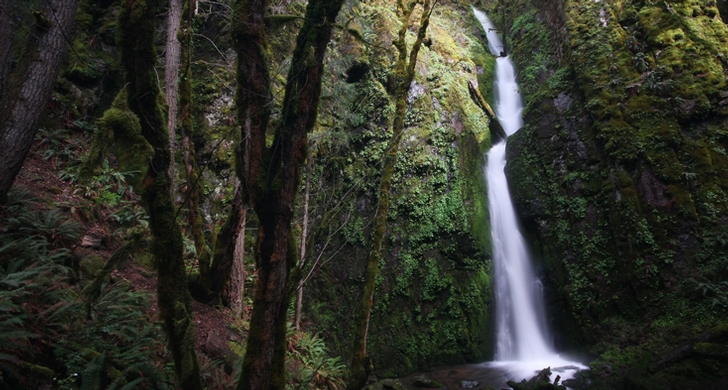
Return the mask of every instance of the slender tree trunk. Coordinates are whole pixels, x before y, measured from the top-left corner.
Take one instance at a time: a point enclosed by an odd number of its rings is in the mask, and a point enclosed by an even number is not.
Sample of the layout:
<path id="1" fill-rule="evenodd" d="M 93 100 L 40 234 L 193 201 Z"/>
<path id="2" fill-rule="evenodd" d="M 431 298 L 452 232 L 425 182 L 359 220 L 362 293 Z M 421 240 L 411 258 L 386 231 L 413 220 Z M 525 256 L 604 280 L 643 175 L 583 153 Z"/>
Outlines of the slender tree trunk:
<path id="1" fill-rule="evenodd" d="M 181 45 L 177 35 L 180 29 L 182 10 L 182 4 L 183 0 L 169 0 L 167 31 L 165 50 L 165 97 L 168 107 L 167 127 L 169 134 L 169 146 L 171 153 L 172 162 L 169 167 L 169 175 L 172 181 L 171 190 L 173 199 L 175 195 L 175 182 L 176 173 L 174 161 L 174 156 L 176 152 L 176 131 L 178 111 L 178 98 L 179 92 L 178 79 L 180 64 L 180 55 Z"/>
<path id="2" fill-rule="evenodd" d="M 126 0 L 122 5 L 118 21 L 121 62 L 124 68 L 129 109 L 140 118 L 142 134 L 155 151 L 144 178 L 141 190 L 142 200 L 149 215 L 149 226 L 152 236 L 152 253 L 155 257 L 158 271 L 157 292 L 160 315 L 174 363 L 176 380 L 179 387 L 186 390 L 202 390 L 198 363 L 194 347 L 194 328 L 191 316 L 191 298 L 187 289 L 186 274 L 183 259 L 183 247 L 181 231 L 176 220 L 176 211 L 170 195 L 171 182 L 168 169 L 171 162 L 169 139 L 163 112 L 157 101 L 159 94 L 154 67 L 156 63 L 156 55 L 154 47 L 155 17 L 160 7 L 161 0 Z"/>
<path id="3" fill-rule="evenodd" d="M 192 94 L 191 77 L 192 33 L 191 29 L 195 11 L 194 0 L 184 0 L 183 18 L 178 36 L 181 42 L 181 61 L 179 87 L 179 101 L 180 131 L 182 138 L 182 145 L 187 185 L 188 226 L 191 231 L 197 254 L 199 265 L 201 288 L 208 294 L 211 286 L 206 283 L 210 280 L 209 276 L 210 268 L 210 256 L 203 230 L 203 223 L 199 207 L 198 174 L 194 144 L 190 142 L 190 136 L 193 132 L 193 122 L 191 116 Z"/>
<path id="4" fill-rule="evenodd" d="M 240 211 L 241 213 L 241 221 L 238 230 L 240 232 L 237 238 L 234 252 L 232 268 L 228 292 L 228 301 L 231 309 L 236 318 L 241 318 L 243 310 L 243 296 L 245 277 L 244 265 L 245 233 L 247 210 L 244 206 Z"/>
<path id="5" fill-rule="evenodd" d="M 66 47 L 66 38 L 69 34 L 80 0 L 48 0 L 43 3 L 42 9 L 34 14 L 35 22 L 31 29 L 23 57 L 11 80 L 0 104 L 0 204 L 5 202 L 7 193 L 14 181 L 34 140 L 40 119 L 50 98 Z M 5 14 L 8 4 L 3 0 L 0 23 L 5 24 L 9 15 Z M 0 58 L 0 70 L 7 71 L 4 67 L 9 63 L 8 53 Z M 0 28 L 0 38 L 5 41 L 8 27 L 4 26 Z M 4 51 L 4 45 L 11 45 L 12 39 L 0 44 Z"/>
<path id="6" fill-rule="evenodd" d="M 308 238 L 309 203 L 310 195 L 310 180 L 313 158 L 309 148 L 307 160 L 305 184 L 303 219 L 303 225 L 301 237 L 301 242 L 299 260 L 299 267 L 302 271 L 306 263 L 306 246 Z M 303 293 L 303 279 L 298 284 L 296 292 L 296 302 L 294 324 L 296 330 L 300 331 L 300 327 Z"/>
<path id="7" fill-rule="evenodd" d="M 409 20 L 417 3 L 410 3 L 406 6 L 403 0 L 398 0 L 398 6 L 401 12 L 401 25 L 395 46 L 398 50 L 399 54 L 395 69 L 395 76 L 398 81 L 393 96 L 396 102 L 395 117 L 393 123 L 393 135 L 388 143 L 383 163 L 382 172 L 378 194 L 378 205 L 371 237 L 370 249 L 365 272 L 365 280 L 360 307 L 359 318 L 356 325 L 353 356 L 347 388 L 352 389 L 360 389 L 365 385 L 371 365 L 370 360 L 367 355 L 367 339 L 375 286 L 376 277 L 379 271 L 379 264 L 381 257 L 381 249 L 386 228 L 389 206 L 390 192 L 395 165 L 397 159 L 400 140 L 405 127 L 404 122 L 407 106 L 407 99 L 411 83 L 414 79 L 417 57 L 429 23 L 429 18 L 437 0 L 430 6 L 431 0 L 424 0 L 424 7 L 416 40 L 409 53 L 406 46 L 406 33 L 409 26 Z"/>
<path id="8" fill-rule="evenodd" d="M 257 0 L 237 1 L 234 13 L 234 31 L 238 53 L 238 83 L 237 106 L 239 122 L 243 127 L 238 159 L 242 164 L 238 171 L 247 201 L 255 211 L 260 221 L 256 258 L 257 278 L 248 342 L 238 385 L 239 390 L 285 389 L 286 317 L 292 291 L 290 273 L 295 263 L 295 247 L 291 238 L 291 223 L 299 181 L 299 168 L 305 158 L 307 145 L 307 134 L 315 125 L 323 73 L 323 59 L 335 20 L 344 0 L 309 0 L 303 24 L 297 37 L 287 81 L 280 124 L 276 129 L 271 149 L 265 146 L 265 132 L 268 126 L 268 115 L 265 108 L 269 103 L 270 89 L 265 58 L 266 44 L 263 20 L 266 2 Z M 260 76 L 264 77 L 265 85 L 261 86 Z"/>
<path id="9" fill-rule="evenodd" d="M 244 215 L 245 206 L 242 199 L 242 193 L 239 185 L 235 192 L 230 213 L 225 223 L 218 234 L 215 243 L 212 265 L 209 274 L 211 290 L 211 296 L 213 304 L 218 305 L 222 304 L 223 291 L 225 286 L 229 284 L 232 269 L 234 268 L 236 246 L 241 232 L 242 218 Z"/>

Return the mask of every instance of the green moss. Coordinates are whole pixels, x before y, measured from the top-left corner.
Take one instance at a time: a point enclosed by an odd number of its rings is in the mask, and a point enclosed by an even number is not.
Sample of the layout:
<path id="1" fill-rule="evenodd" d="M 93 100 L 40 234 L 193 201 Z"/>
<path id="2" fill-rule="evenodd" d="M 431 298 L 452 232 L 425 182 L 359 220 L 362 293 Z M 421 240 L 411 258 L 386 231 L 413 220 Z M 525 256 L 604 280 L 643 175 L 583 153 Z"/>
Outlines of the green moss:
<path id="1" fill-rule="evenodd" d="M 141 188 L 141 181 L 145 174 L 149 160 L 154 153 L 152 147 L 142 135 L 139 119 L 126 105 L 126 94 L 123 89 L 115 100 L 112 106 L 97 122 L 97 131 L 92 145 L 80 171 L 80 175 L 88 179 L 93 176 L 94 172 L 101 167 L 103 160 L 108 152 L 115 156 L 119 171 L 128 173 L 127 183 L 136 188 Z"/>
<path id="2" fill-rule="evenodd" d="M 537 251 L 545 260 L 559 327 L 573 345 L 590 345 L 612 371 L 643 366 L 662 352 L 681 343 L 670 335 L 699 333 L 718 319 L 702 299 L 693 307 L 682 306 L 695 297 L 679 282 L 696 274 L 720 279 L 713 266 L 724 260 L 701 264 L 710 258 L 725 259 L 725 249 L 713 246 L 707 238 L 724 227 L 717 217 L 726 210 L 723 198 L 728 181 L 716 178 L 717 158 L 724 162 L 725 138 L 719 127 L 728 123 L 721 102 L 728 70 L 724 60 L 726 25 L 715 21 L 714 1 L 684 1 L 674 2 L 603 2 L 577 1 L 563 3 L 563 9 L 533 1 L 512 5 L 512 12 L 520 14 L 511 31 L 513 42 L 512 56 L 521 72 L 522 90 L 526 103 L 524 128 L 509 141 L 507 171 L 514 201 Z M 714 374 L 705 370 L 707 384 Z M 546 39 L 537 46 L 531 41 Z"/>
<path id="3" fill-rule="evenodd" d="M 101 256 L 97 255 L 91 255 L 85 257 L 80 261 L 80 265 L 85 274 L 90 278 L 95 277 L 99 271 L 103 268 L 106 262 Z"/>
<path id="4" fill-rule="evenodd" d="M 371 320 L 368 351 L 380 376 L 403 374 L 415 369 L 442 363 L 484 360 L 491 352 L 490 318 L 491 298 L 489 247 L 490 238 L 482 170 L 482 152 L 491 145 L 487 118 L 470 97 L 466 81 L 481 79 L 484 72 L 492 71 L 494 60 L 486 55 L 477 25 L 468 7 L 438 7 L 433 13 L 425 45 L 421 48 L 405 119 L 405 130 L 400 143 L 400 158 L 396 161 L 380 274 L 376 281 L 375 305 Z M 341 214 L 322 223 L 322 230 L 333 231 L 343 220 L 342 237 L 335 238 L 330 247 L 345 244 L 336 257 L 350 259 L 345 263 L 329 263 L 309 291 L 313 291 L 306 311 L 339 355 L 350 356 L 350 337 L 346 329 L 354 320 L 348 310 L 358 299 L 370 223 L 376 201 L 373 197 L 382 158 L 385 153 L 394 106 L 388 96 L 393 52 L 382 50 L 399 26 L 390 6 L 361 4 L 359 12 L 368 21 L 358 25 L 363 37 L 376 41 L 378 45 L 341 50 L 346 54 L 356 56 L 331 59 L 332 84 L 323 91 L 322 126 L 313 136 L 321 180 L 346 198 Z M 371 69 L 359 82 L 348 84 L 339 77 L 353 63 L 365 60 Z M 469 19 L 473 25 L 466 28 L 457 20 Z M 342 144 L 340 137 L 347 137 L 348 144 Z M 408 43 L 414 36 L 408 33 Z"/>

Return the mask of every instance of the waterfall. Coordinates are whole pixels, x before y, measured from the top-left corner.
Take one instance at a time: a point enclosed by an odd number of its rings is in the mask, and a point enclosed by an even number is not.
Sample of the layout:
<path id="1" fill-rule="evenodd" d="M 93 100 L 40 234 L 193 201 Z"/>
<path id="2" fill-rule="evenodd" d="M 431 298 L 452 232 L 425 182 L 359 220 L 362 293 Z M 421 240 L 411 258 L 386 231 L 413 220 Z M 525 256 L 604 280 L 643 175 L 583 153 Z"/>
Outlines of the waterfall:
<path id="1" fill-rule="evenodd" d="M 542 303 L 540 285 L 534 273 L 524 239 L 519 230 L 504 171 L 506 161 L 504 140 L 492 147 L 487 156 L 486 177 L 488 185 L 488 195 L 492 237 L 496 295 L 496 361 L 521 360 L 535 358 L 543 358 L 554 354 L 549 344 L 543 318 L 538 318 L 541 312 L 538 305 Z M 496 61 L 496 114 L 506 134 L 510 136 L 522 127 L 522 102 L 512 61 L 507 57 L 499 57 L 502 50 L 502 44 L 486 14 L 476 13 L 486 31 L 491 52 L 498 57 Z"/>
<path id="2" fill-rule="evenodd" d="M 524 375 L 549 366 L 567 366 L 585 368 L 579 364 L 563 360 L 554 351 L 545 319 L 542 284 L 535 274 L 525 241 L 518 227 L 517 219 L 510 195 L 504 170 L 506 162 L 505 140 L 493 146 L 487 155 L 487 165 L 484 172 L 487 181 L 492 240 L 495 283 L 496 347 L 495 362 L 510 363 L 511 370 Z M 523 106 L 512 61 L 507 57 L 502 57 L 503 46 L 492 23 L 484 13 L 474 9 L 475 14 L 486 32 L 491 53 L 497 57 L 495 86 L 496 116 L 508 137 L 519 130 L 523 124 L 521 113 Z"/>

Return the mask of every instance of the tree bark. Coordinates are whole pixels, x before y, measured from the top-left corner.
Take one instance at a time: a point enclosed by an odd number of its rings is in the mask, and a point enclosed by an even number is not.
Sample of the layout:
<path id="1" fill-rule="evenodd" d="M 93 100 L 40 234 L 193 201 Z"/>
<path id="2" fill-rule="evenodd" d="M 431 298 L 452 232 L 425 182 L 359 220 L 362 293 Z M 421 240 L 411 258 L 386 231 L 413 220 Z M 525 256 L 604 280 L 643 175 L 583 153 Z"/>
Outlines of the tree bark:
<path id="1" fill-rule="evenodd" d="M 310 180 L 313 158 L 309 148 L 307 159 L 304 198 L 303 223 L 301 238 L 301 242 L 299 254 L 299 267 L 302 271 L 306 263 L 306 246 L 308 238 L 309 203 L 310 195 Z M 296 291 L 296 302 L 294 322 L 294 327 L 299 332 L 300 328 L 303 293 L 303 283 L 299 282 Z"/>
<path id="2" fill-rule="evenodd" d="M 158 103 L 159 92 L 155 73 L 156 55 L 154 47 L 155 17 L 160 7 L 160 0 L 127 0 L 122 4 L 118 21 L 121 61 L 125 76 L 129 109 L 140 118 L 141 130 L 143 136 L 155 150 L 142 183 L 141 194 L 142 200 L 149 216 L 149 226 L 152 236 L 152 253 L 155 258 L 158 272 L 157 289 L 159 311 L 174 364 L 177 383 L 180 388 L 187 390 L 202 390 L 199 367 L 194 347 L 194 328 L 191 316 L 191 298 L 187 289 L 186 274 L 183 259 L 183 247 L 181 231 L 176 220 L 176 211 L 170 195 L 171 182 L 168 169 L 171 162 L 169 144 L 169 138 L 162 110 Z"/>
<path id="3" fill-rule="evenodd" d="M 177 148 L 175 144 L 176 138 L 176 131 L 178 111 L 178 99 L 179 91 L 178 80 L 179 76 L 181 44 L 178 38 L 178 33 L 180 30 L 182 11 L 182 0 L 169 0 L 167 32 L 165 49 L 165 97 L 168 107 L 168 111 L 167 126 L 169 134 L 169 146 L 172 157 L 172 165 L 170 163 L 169 174 L 172 179 L 171 191 L 174 198 L 175 192 L 175 173 L 174 156 Z"/>
<path id="4" fill-rule="evenodd" d="M 406 5 L 404 0 L 398 0 L 398 5 L 401 25 L 397 40 L 394 44 L 399 53 L 394 72 L 397 81 L 393 95 L 396 103 L 395 117 L 393 123 L 393 135 L 388 143 L 382 167 L 382 174 L 378 194 L 378 205 L 371 237 L 370 249 L 365 272 L 365 280 L 355 333 L 354 350 L 347 387 L 351 389 L 360 389 L 365 385 L 371 365 L 370 360 L 367 355 L 367 339 L 375 286 L 376 277 L 379 271 L 382 244 L 386 228 L 386 223 L 388 215 L 390 192 L 400 141 L 405 127 L 404 123 L 410 86 L 414 79 L 417 57 L 429 23 L 429 18 L 435 5 L 436 0 L 431 5 L 431 0 L 424 0 L 423 11 L 417 37 L 410 51 L 408 53 L 405 40 L 410 18 L 417 3 L 413 2 Z"/>
<path id="5" fill-rule="evenodd" d="M 10 13 L 10 8 L 7 0 L 0 0 L 0 102 L 2 102 L 7 90 L 9 77 L 12 65 L 11 60 L 11 49 L 14 36 L 13 19 Z"/>
<path id="6" fill-rule="evenodd" d="M 243 297 L 245 277 L 244 264 L 245 236 L 245 232 L 247 209 L 243 207 L 240 211 L 241 213 L 241 221 L 238 229 L 239 233 L 235 241 L 236 243 L 234 252 L 232 268 L 228 292 L 228 301 L 231 309 L 236 318 L 241 318 L 243 309 Z"/>
<path id="7" fill-rule="evenodd" d="M 245 208 L 242 198 L 242 190 L 238 187 L 235 192 L 230 213 L 225 223 L 218 234 L 215 243 L 212 265 L 210 270 L 211 300 L 214 305 L 221 305 L 222 301 L 224 288 L 229 282 L 234 263 L 236 246 L 241 231 L 243 212 Z"/>
<path id="8" fill-rule="evenodd" d="M 239 150 L 239 172 L 245 199 L 255 211 L 260 221 L 256 254 L 257 278 L 248 342 L 242 368 L 238 390 L 285 389 L 286 315 L 292 293 L 290 273 L 295 263 L 295 248 L 291 239 L 291 223 L 299 180 L 299 168 L 306 156 L 307 134 L 315 125 L 323 73 L 323 60 L 335 19 L 344 0 L 312 0 L 308 2 L 303 25 L 298 34 L 285 89 L 281 122 L 276 129 L 271 149 L 265 146 L 265 133 L 268 126 L 269 82 L 265 58 L 266 44 L 263 20 L 266 2 L 260 0 L 236 1 L 233 26 L 238 54 L 238 82 L 237 109 L 239 122 L 243 127 Z"/>
<path id="9" fill-rule="evenodd" d="M 14 181 L 34 140 L 41 116 L 50 98 L 59 71 L 66 45 L 66 37 L 69 33 L 79 4 L 79 0 L 49 0 L 44 2 L 42 10 L 34 12 L 35 22 L 30 32 L 25 52 L 11 80 L 0 104 L 0 204 L 5 202 L 7 193 Z M 0 67 L 7 65 L 9 58 L 7 53 L 4 58 L 0 57 Z M 0 38 L 5 39 L 6 25 L 0 29 Z M 11 17 L 0 10 L 3 15 L 0 19 L 0 23 L 5 24 L 2 19 Z M 0 46 L 10 45 L 11 41 L 0 43 Z M 3 10 L 8 10 L 7 4 L 3 3 Z"/>
<path id="10" fill-rule="evenodd" d="M 195 245 L 199 266 L 201 286 L 205 293 L 209 293 L 210 252 L 204 237 L 202 218 L 199 207 L 198 174 L 198 169 L 194 144 L 190 142 L 190 137 L 193 132 L 193 122 L 191 116 L 192 95 L 191 73 L 192 37 L 191 29 L 195 10 L 195 0 L 184 0 L 183 18 L 178 34 L 181 44 L 181 76 L 179 80 L 179 106 L 180 128 L 187 186 L 186 196 L 188 211 L 188 225 Z M 172 131 L 169 136 L 174 136 Z"/>

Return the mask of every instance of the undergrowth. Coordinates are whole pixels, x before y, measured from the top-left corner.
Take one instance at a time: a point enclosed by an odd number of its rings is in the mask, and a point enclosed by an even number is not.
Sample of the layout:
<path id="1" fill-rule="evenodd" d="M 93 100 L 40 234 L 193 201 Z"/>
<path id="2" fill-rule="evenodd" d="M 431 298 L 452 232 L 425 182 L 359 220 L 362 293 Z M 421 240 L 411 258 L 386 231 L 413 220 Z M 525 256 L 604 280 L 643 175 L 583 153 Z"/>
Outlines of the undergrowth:
<path id="1" fill-rule="evenodd" d="M 0 389 L 34 389 L 51 384 L 58 389 L 124 389 L 139 388 L 162 389 L 171 388 L 170 379 L 155 354 L 161 353 L 161 330 L 157 324 L 148 321 L 144 308 L 148 305 L 145 293 L 131 290 L 130 286 L 122 283 L 106 284 L 88 319 L 80 292 L 83 286 L 73 270 L 74 256 L 70 248 L 80 240 L 82 225 L 56 209 L 48 209 L 38 198 L 16 187 L 10 192 L 8 205 L 1 210 L 0 251 Z"/>
<path id="2" fill-rule="evenodd" d="M 134 286 L 120 278 L 105 278 L 93 299 L 84 290 L 91 285 L 78 271 L 79 260 L 74 250 L 81 240 L 85 227 L 70 215 L 71 210 L 40 198 L 16 185 L 9 194 L 7 204 L 0 209 L 0 390 L 51 388 L 63 390 L 110 389 L 175 389 L 169 358 L 164 345 L 165 338 L 159 323 L 151 319 L 154 313 L 148 310 L 150 293 L 142 290 L 135 291 Z M 288 389 L 343 389 L 344 364 L 337 358 L 331 357 L 322 338 L 303 332 L 290 332 L 287 361 Z M 124 175 L 106 165 L 101 173 L 90 182 L 79 184 L 73 177 L 73 169 L 66 168 L 65 180 L 71 182 L 77 192 L 112 193 L 119 197 L 118 202 L 90 202 L 88 208 L 105 210 L 106 222 L 116 229 L 113 242 L 132 240 L 134 234 L 147 236 L 145 214 L 139 211 L 131 187 L 126 184 Z M 204 385 L 209 389 L 227 389 L 233 386 L 239 373 L 220 360 L 198 352 Z"/>

